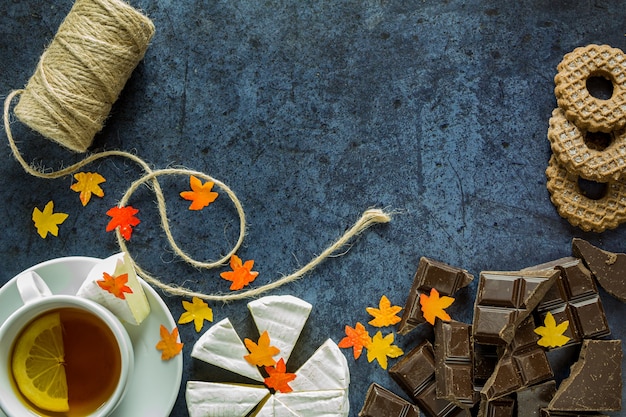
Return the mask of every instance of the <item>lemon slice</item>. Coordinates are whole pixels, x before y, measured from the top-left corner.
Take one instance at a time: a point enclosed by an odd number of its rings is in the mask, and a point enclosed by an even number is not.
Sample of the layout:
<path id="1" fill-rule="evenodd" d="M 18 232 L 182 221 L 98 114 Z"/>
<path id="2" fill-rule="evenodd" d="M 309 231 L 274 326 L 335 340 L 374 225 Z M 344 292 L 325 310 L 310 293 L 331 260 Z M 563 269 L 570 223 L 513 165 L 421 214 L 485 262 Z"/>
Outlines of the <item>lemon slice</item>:
<path id="1" fill-rule="evenodd" d="M 17 387 L 24 397 L 36 406 L 44 410 L 56 412 L 69 411 L 68 392 L 64 363 L 64 350 L 60 317 L 60 313 L 50 313 L 36 319 L 26 327 L 18 338 L 15 345 L 12 360 L 12 371 Z"/>

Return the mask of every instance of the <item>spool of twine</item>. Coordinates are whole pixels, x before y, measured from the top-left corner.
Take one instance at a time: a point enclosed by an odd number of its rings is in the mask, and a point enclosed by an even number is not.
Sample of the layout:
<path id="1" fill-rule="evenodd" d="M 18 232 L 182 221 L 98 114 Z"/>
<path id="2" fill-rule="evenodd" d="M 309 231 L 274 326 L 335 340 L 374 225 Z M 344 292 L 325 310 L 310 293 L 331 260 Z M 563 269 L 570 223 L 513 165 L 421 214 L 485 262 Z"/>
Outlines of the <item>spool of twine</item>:
<path id="1" fill-rule="evenodd" d="M 37 68 L 21 95 L 14 112 L 22 122 L 42 135 L 74 151 L 85 152 L 92 143 L 95 134 L 101 130 L 113 104 L 119 95 L 134 69 L 143 57 L 155 30 L 152 21 L 122 0 L 77 0 L 61 25 L 51 43 L 41 56 Z"/>

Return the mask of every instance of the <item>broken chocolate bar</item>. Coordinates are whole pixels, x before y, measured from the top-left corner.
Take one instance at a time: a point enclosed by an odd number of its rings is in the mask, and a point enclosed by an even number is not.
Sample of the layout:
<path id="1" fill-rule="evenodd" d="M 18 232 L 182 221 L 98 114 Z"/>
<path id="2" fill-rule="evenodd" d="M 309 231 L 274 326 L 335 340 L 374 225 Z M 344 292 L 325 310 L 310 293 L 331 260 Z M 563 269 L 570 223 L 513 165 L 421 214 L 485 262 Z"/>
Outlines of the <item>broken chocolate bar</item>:
<path id="1" fill-rule="evenodd" d="M 552 411 L 542 408 L 541 410 L 540 417 L 610 417 L 602 414 L 594 413 L 572 413 L 556 411 Z"/>
<path id="2" fill-rule="evenodd" d="M 552 370 L 543 348 L 537 344 L 538 336 L 534 331 L 535 325 L 531 315 L 522 323 L 515 333 L 515 337 L 498 362 L 492 375 L 487 381 L 481 391 L 481 396 L 488 401 L 492 401 L 534 384 L 545 381 L 554 377 Z"/>
<path id="3" fill-rule="evenodd" d="M 438 319 L 435 324 L 435 343 L 434 347 L 435 361 L 436 392 L 438 398 L 450 401 L 462 408 L 470 408 L 477 403 L 478 397 L 473 384 L 473 345 L 471 339 L 471 325 L 455 321 L 446 322 Z"/>
<path id="4" fill-rule="evenodd" d="M 556 391 L 556 383 L 553 379 L 540 384 L 534 385 L 520 390 L 516 393 L 517 405 L 517 417 L 536 417 L 540 416 L 540 410 L 547 407 L 549 403 L 552 399 Z"/>
<path id="5" fill-rule="evenodd" d="M 485 271 L 480 274 L 474 311 L 473 335 L 476 343 L 485 344 L 509 344 L 513 338 L 515 330 L 518 326 L 534 309 L 557 279 L 559 272 L 554 270 L 524 270 L 526 271 L 506 272 Z"/>
<path id="6" fill-rule="evenodd" d="M 479 408 L 478 417 L 515 417 L 515 406 L 516 402 L 512 397 L 508 396 L 491 401 L 482 401 Z"/>
<path id="7" fill-rule="evenodd" d="M 574 412 L 592 412 L 615 411 L 621 410 L 622 388 L 622 355 L 621 340 L 584 340 L 581 349 L 578 360 L 572 365 L 570 374 L 561 384 L 547 408 L 551 410 Z"/>
<path id="8" fill-rule="evenodd" d="M 598 291 L 590 271 L 586 268 L 581 260 L 573 257 L 567 257 L 537 266 L 532 268 L 555 268 L 561 272 L 557 281 L 537 307 L 537 311 L 540 321 L 544 322 L 546 316 L 549 311 L 557 323 L 569 321 L 568 327 L 564 335 L 570 338 L 566 345 L 578 343 L 587 338 L 597 338 L 609 335 L 610 331 L 608 323 Z"/>
<path id="9" fill-rule="evenodd" d="M 408 353 L 389 370 L 390 375 L 400 386 L 416 403 L 423 413 L 428 417 L 453 417 L 470 415 L 468 411 L 459 407 L 447 400 L 436 398 L 435 365 L 434 353 L 432 344 L 426 340 Z"/>
<path id="10" fill-rule="evenodd" d="M 421 311 L 421 307 L 419 299 L 422 293 L 429 294 L 431 289 L 434 288 L 443 296 L 451 296 L 458 290 L 466 286 L 473 280 L 473 276 L 468 271 L 455 267 L 425 257 L 421 257 L 419 263 L 418 268 L 413 281 L 401 320 L 396 327 L 399 334 L 406 334 L 425 321 Z"/>
<path id="11" fill-rule="evenodd" d="M 417 407 L 388 390 L 377 384 L 373 383 L 370 386 L 366 394 L 364 405 L 358 415 L 360 417 L 419 417 L 419 411 Z"/>
<path id="12" fill-rule="evenodd" d="M 575 238 L 572 242 L 572 248 L 574 256 L 581 258 L 596 278 L 598 282 L 608 293 L 622 301 L 626 302 L 626 254 L 609 252 L 596 247 L 584 240 Z"/>

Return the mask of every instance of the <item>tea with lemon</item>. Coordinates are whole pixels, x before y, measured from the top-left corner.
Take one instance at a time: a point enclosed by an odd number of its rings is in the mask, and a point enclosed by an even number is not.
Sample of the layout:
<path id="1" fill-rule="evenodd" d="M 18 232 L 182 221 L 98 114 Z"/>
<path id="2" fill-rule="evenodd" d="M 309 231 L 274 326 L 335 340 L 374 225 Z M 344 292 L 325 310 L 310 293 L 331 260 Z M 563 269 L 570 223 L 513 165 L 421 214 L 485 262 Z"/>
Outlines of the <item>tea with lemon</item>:
<path id="1" fill-rule="evenodd" d="M 11 355 L 11 369 L 15 389 L 21 399 L 31 408 L 39 414 L 45 416 L 82 416 L 90 414 L 102 405 L 114 392 L 121 373 L 121 356 L 117 342 L 112 332 L 101 319 L 89 312 L 75 308 L 60 308 L 43 313 L 25 326 L 14 342 Z"/>

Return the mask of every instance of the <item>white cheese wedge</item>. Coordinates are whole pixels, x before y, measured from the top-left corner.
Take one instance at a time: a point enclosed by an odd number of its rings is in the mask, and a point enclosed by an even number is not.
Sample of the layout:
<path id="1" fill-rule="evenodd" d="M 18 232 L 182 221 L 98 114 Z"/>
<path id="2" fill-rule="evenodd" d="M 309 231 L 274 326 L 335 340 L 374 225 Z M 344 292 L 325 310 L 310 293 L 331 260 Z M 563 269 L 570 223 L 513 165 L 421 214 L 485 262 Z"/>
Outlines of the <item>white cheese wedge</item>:
<path id="1" fill-rule="evenodd" d="M 265 398 L 270 395 L 269 390 L 262 386 L 258 386 L 234 384 L 206 382 L 200 381 L 188 381 L 186 388 L 186 402 L 190 417 L 241 417 L 245 416 L 249 413 Z"/>
<path id="2" fill-rule="evenodd" d="M 274 396 L 271 396 L 262 406 L 258 412 L 252 415 L 255 417 L 300 417 L 292 411 L 286 406 L 282 403 L 276 400 Z"/>
<path id="3" fill-rule="evenodd" d="M 108 309 L 121 320 L 133 325 L 139 325 L 147 317 L 150 312 L 150 306 L 140 282 L 137 277 L 132 261 L 126 253 L 122 252 L 111 256 L 97 263 L 90 271 L 86 279 L 77 291 L 77 295 L 89 299 L 102 305 Z M 101 288 L 96 282 L 104 279 L 103 273 L 106 273 L 113 277 L 117 277 L 123 274 L 127 274 L 128 280 L 125 285 L 131 289 L 132 293 L 128 292 L 124 292 L 124 299 L 119 298 L 108 291 Z"/>
<path id="4" fill-rule="evenodd" d="M 293 381 L 289 382 L 289 386 L 296 392 L 310 391 L 344 389 L 348 388 L 350 380 L 350 375 L 347 360 L 334 341 L 328 339 L 325 343 L 321 345 L 313 355 L 295 372 L 296 377 Z"/>
<path id="5" fill-rule="evenodd" d="M 301 417 L 343 417 L 348 416 L 349 410 L 349 406 L 347 390 L 325 390 L 321 391 L 296 392 L 284 393 L 278 393 L 274 394 L 275 401 L 283 404 L 294 413 Z"/>
<path id="6" fill-rule="evenodd" d="M 301 299 L 288 295 L 280 296 L 268 296 L 252 301 L 247 304 L 260 335 L 266 330 L 269 334 L 271 345 L 276 347 L 281 351 L 274 357 L 278 360 L 280 358 L 287 362 L 306 322 L 312 309 L 312 305 Z"/>
<path id="7" fill-rule="evenodd" d="M 263 383 L 264 379 L 257 368 L 246 361 L 244 358 L 249 352 L 234 329 L 229 319 L 225 318 L 208 329 L 198 340 L 194 345 L 192 351 L 191 356 L 195 358 L 254 380 Z"/>

